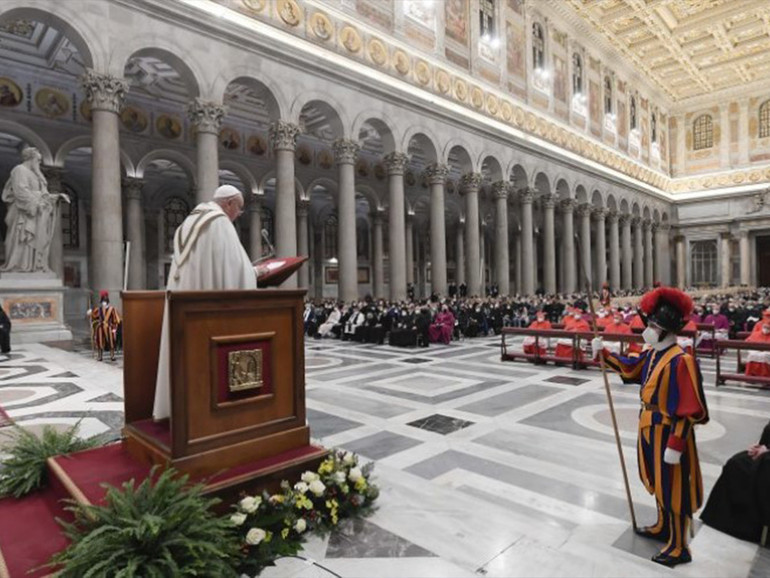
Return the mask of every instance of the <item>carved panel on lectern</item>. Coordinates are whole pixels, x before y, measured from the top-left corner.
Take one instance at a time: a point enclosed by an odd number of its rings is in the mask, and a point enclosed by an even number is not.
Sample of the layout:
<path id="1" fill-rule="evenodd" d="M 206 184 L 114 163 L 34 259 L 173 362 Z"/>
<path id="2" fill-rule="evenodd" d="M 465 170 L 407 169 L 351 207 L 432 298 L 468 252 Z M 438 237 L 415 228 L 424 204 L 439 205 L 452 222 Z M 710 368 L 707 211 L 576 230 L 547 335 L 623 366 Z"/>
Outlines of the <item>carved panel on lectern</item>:
<path id="1" fill-rule="evenodd" d="M 273 353 L 272 340 L 275 335 L 274 331 L 256 334 L 211 337 L 212 365 L 216 374 L 213 380 L 212 404 L 215 409 L 222 409 L 236 403 L 260 400 L 271 396 L 274 391 L 272 380 L 272 357 Z"/>
<path id="2" fill-rule="evenodd" d="M 248 390 L 259 389 L 263 386 L 262 371 L 262 349 L 232 351 L 228 353 L 228 387 L 230 392 L 239 392 Z"/>

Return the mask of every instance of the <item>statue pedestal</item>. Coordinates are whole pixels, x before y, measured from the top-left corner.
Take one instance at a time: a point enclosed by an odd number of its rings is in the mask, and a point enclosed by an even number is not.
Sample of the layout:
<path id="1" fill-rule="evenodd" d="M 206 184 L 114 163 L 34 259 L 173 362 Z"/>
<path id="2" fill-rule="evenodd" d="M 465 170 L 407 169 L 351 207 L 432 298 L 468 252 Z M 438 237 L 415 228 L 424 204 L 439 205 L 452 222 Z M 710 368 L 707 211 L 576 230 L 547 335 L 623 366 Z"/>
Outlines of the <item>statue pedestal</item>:
<path id="1" fill-rule="evenodd" d="M 12 323 L 11 344 L 19 344 L 35 342 L 72 340 L 72 333 L 64 322 L 64 287 L 61 280 L 53 273 L 22 273 L 6 272 L 0 274 L 0 301 Z"/>

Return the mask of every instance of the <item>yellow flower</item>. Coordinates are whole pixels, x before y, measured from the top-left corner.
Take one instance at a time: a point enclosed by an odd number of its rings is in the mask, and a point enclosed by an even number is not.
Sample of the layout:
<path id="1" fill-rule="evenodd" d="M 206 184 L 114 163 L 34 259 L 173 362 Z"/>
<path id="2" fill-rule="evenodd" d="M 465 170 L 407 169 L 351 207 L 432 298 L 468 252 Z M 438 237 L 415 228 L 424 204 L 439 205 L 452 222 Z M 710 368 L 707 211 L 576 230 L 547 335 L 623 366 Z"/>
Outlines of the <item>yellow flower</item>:
<path id="1" fill-rule="evenodd" d="M 289 533 L 290 529 L 287 527 L 288 528 L 284 528 L 281 532 L 282 539 L 286 539 Z"/>
<path id="2" fill-rule="evenodd" d="M 328 474 L 334 472 L 334 462 L 333 458 L 328 458 L 319 466 L 318 473 L 321 474 Z"/>
<path id="3" fill-rule="evenodd" d="M 297 494 L 296 498 L 296 502 L 295 504 L 297 509 L 305 508 L 307 510 L 311 510 L 313 507 L 312 501 L 304 494 Z"/>
<path id="4" fill-rule="evenodd" d="M 367 483 L 365 478 L 361 476 L 355 483 L 355 489 L 359 492 L 363 492 L 367 487 Z"/>
<path id="5" fill-rule="evenodd" d="M 273 534 L 272 532 L 268 531 L 266 532 L 266 536 L 264 540 L 265 543 L 269 543 L 271 541 Z"/>

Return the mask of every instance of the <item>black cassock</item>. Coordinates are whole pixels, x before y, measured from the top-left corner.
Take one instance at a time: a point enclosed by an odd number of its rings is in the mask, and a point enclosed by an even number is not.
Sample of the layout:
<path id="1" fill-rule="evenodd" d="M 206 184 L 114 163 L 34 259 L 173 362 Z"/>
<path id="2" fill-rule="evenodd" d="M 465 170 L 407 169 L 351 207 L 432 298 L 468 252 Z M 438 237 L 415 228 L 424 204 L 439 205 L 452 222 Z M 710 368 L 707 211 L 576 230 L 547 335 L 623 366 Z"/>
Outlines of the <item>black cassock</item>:
<path id="1" fill-rule="evenodd" d="M 742 451 L 728 460 L 710 495 L 706 506 L 701 515 L 701 519 L 709 526 L 738 538 L 754 542 L 759 542 L 763 526 L 770 525 L 770 451 L 753 460 L 746 451 Z M 770 423 L 765 427 L 759 443 L 770 448 Z"/>
<path id="2" fill-rule="evenodd" d="M 11 349 L 10 343 L 11 321 L 1 306 L 0 309 L 0 350 L 3 353 L 9 353 Z"/>

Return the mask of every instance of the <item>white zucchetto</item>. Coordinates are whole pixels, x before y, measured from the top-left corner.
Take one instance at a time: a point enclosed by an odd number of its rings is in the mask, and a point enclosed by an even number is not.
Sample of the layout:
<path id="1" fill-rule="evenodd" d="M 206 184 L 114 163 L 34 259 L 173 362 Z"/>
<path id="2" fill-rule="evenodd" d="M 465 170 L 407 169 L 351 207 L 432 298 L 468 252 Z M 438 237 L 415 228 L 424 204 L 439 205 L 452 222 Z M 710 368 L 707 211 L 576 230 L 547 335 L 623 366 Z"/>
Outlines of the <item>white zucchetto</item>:
<path id="1" fill-rule="evenodd" d="M 242 196 L 242 192 L 235 187 L 231 185 L 226 184 L 218 187 L 214 193 L 213 200 L 227 199 L 231 198 L 235 196 Z"/>

